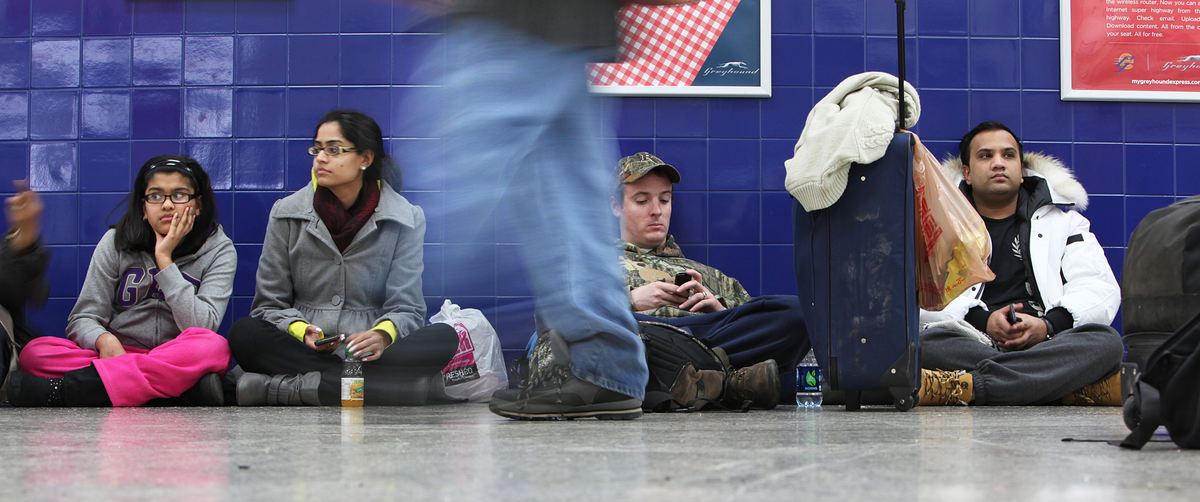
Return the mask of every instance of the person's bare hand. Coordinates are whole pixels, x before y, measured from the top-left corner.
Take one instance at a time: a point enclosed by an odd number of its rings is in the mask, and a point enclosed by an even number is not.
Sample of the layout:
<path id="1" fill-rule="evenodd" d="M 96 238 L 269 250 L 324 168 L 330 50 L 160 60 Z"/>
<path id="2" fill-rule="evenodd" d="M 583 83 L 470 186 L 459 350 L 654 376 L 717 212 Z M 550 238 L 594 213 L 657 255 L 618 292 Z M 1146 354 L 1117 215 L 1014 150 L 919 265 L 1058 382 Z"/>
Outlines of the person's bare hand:
<path id="1" fill-rule="evenodd" d="M 676 286 L 663 281 L 655 281 L 633 289 L 630 293 L 633 310 L 638 311 L 649 310 L 664 306 L 678 306 L 688 299 L 686 295 L 678 295 Z"/>
<path id="2" fill-rule="evenodd" d="M 156 234 L 155 257 L 160 269 L 167 268 L 173 261 L 172 253 L 193 228 L 196 212 L 190 205 L 185 205 L 181 211 L 177 212 L 171 221 L 167 235 Z"/>
<path id="3" fill-rule="evenodd" d="M 320 345 L 316 345 L 316 341 L 325 336 L 322 329 L 318 326 L 311 324 L 306 327 L 304 338 L 304 343 L 314 350 L 320 352 L 332 352 L 339 346 L 345 338 L 344 335 L 339 335 L 339 339 Z"/>
<path id="4" fill-rule="evenodd" d="M 346 337 L 349 352 L 352 356 L 357 357 L 364 361 L 372 361 L 377 360 L 381 357 L 383 352 L 391 343 L 391 337 L 387 333 L 380 330 L 367 330 L 354 333 Z"/>
<path id="5" fill-rule="evenodd" d="M 1003 342 L 998 341 L 997 345 L 1005 349 L 1012 351 L 1025 350 L 1037 344 L 1047 340 L 1047 328 L 1045 323 L 1041 318 L 1034 316 L 1018 312 L 1017 314 L 1019 321 L 1011 326 L 1016 330 L 1016 334 Z"/>
<path id="6" fill-rule="evenodd" d="M 104 332 L 96 341 L 96 347 L 101 359 L 115 357 L 126 354 L 126 351 L 116 336 L 109 332 Z"/>
<path id="7" fill-rule="evenodd" d="M 1009 312 L 1013 306 L 1009 305 L 990 313 L 986 326 L 988 335 L 996 341 L 998 345 L 1020 336 L 1021 329 L 1017 328 L 1015 324 L 1010 324 L 1008 320 Z"/>
<path id="8" fill-rule="evenodd" d="M 36 242 L 40 233 L 40 217 L 44 208 L 43 204 L 38 194 L 29 189 L 28 180 L 14 180 L 13 184 L 16 194 L 5 201 L 5 215 L 10 227 L 17 234 L 9 243 L 11 249 L 15 251 L 23 250 Z"/>
<path id="9" fill-rule="evenodd" d="M 680 304 L 678 308 L 694 312 L 715 312 L 727 309 L 707 287 L 703 285 L 703 279 L 701 275 L 697 270 L 689 269 L 685 271 L 692 279 L 685 283 L 676 287 L 676 295 L 687 295 L 687 300 Z"/>

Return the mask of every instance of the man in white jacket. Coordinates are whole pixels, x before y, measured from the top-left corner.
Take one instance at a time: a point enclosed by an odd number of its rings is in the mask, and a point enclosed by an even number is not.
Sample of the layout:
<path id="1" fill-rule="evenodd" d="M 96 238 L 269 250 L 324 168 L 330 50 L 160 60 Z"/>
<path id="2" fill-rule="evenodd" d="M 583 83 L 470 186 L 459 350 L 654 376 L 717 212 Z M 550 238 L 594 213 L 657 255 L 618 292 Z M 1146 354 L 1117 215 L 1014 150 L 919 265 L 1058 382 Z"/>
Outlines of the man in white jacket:
<path id="1" fill-rule="evenodd" d="M 1118 369 L 1124 350 L 1119 334 L 1110 327 L 1120 303 L 1119 287 L 1097 240 L 1089 229 L 1091 223 L 1074 209 L 1087 207 L 1087 194 L 1065 166 L 1050 156 L 1024 153 L 1014 133 L 999 122 L 983 122 L 966 134 L 960 143 L 959 159 L 948 160 L 942 167 L 963 180 L 959 186 L 985 221 L 993 247 L 989 265 L 997 277 L 992 281 L 972 287 L 939 312 L 921 311 L 920 360 L 923 369 L 920 405 L 973 404 L 980 405 L 1077 404 L 1120 405 Z"/>

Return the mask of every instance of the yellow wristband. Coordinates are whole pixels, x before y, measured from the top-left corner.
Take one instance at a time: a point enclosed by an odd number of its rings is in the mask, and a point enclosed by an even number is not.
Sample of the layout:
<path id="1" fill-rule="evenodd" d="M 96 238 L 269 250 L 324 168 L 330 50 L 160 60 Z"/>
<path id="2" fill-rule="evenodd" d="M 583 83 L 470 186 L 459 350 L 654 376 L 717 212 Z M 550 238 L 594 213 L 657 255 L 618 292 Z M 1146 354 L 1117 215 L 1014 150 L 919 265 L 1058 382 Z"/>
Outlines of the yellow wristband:
<path id="1" fill-rule="evenodd" d="M 310 324 L 303 321 L 295 321 L 289 325 L 287 332 L 292 336 L 302 342 L 304 341 L 304 338 L 307 328 Z"/>
<path id="2" fill-rule="evenodd" d="M 398 336 L 396 328 L 393 322 L 389 320 L 384 320 L 377 324 L 373 329 L 382 331 L 388 334 L 391 340 L 390 343 L 394 343 Z"/>

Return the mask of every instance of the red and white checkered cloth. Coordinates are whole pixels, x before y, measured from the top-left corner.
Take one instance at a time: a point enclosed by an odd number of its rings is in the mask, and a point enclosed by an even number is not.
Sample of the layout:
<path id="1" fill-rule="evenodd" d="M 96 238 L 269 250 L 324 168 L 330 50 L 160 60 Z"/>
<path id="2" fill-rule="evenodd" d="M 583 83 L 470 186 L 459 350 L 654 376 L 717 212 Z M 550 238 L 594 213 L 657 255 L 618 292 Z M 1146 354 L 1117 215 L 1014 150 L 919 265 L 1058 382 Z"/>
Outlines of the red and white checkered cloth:
<path id="1" fill-rule="evenodd" d="M 598 63 L 590 65 L 589 71 L 592 85 L 651 86 L 688 86 L 692 83 L 741 0 L 698 0 L 688 4 L 667 7 L 630 4 L 620 10 L 617 17 L 621 34 L 620 63 Z"/>

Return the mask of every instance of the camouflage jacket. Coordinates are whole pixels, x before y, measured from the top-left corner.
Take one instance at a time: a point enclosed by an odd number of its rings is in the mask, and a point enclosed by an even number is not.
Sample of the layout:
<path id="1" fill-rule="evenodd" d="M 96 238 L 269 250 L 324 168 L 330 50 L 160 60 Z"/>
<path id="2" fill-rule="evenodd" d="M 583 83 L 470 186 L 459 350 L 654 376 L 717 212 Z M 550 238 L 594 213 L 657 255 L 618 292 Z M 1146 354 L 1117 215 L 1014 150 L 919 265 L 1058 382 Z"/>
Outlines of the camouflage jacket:
<path id="1" fill-rule="evenodd" d="M 622 265 L 624 269 L 627 286 L 629 291 L 654 281 L 673 282 L 675 274 L 692 268 L 701 274 L 703 284 L 710 289 L 719 301 L 727 307 L 732 308 L 748 302 L 751 297 L 738 281 L 716 269 L 684 257 L 681 250 L 672 237 L 668 236 L 666 242 L 658 248 L 645 252 L 629 242 L 623 242 Z M 640 311 L 640 313 L 658 317 L 674 318 L 697 314 L 683 310 L 673 306 L 664 306 L 654 309 Z"/>

